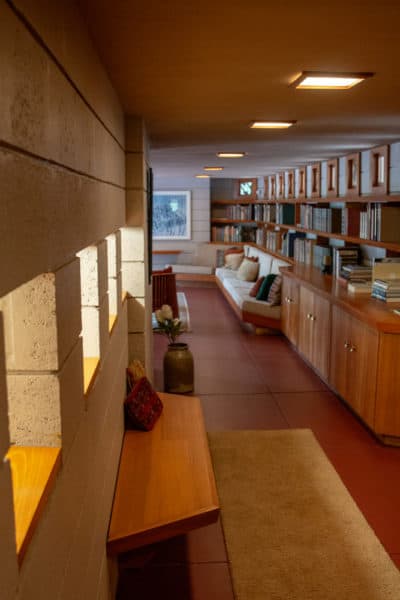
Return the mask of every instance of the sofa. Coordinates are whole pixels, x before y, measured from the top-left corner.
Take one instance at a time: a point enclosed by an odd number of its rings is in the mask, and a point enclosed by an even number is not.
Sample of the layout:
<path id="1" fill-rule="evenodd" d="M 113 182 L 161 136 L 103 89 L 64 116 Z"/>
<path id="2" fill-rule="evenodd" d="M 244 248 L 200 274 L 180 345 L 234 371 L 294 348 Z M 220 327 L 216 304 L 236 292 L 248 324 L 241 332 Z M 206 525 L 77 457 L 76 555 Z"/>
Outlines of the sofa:
<path id="1" fill-rule="evenodd" d="M 272 304 L 263 300 L 258 300 L 249 294 L 255 283 L 254 281 L 244 281 L 238 278 L 238 271 L 225 266 L 216 268 L 215 275 L 216 283 L 225 297 L 240 319 L 244 322 L 250 323 L 259 328 L 269 328 L 281 330 L 281 306 Z M 257 279 L 272 274 L 280 274 L 280 267 L 286 267 L 291 265 L 283 259 L 279 259 L 260 249 L 246 244 L 243 249 L 244 256 L 258 260 L 258 270 Z"/>

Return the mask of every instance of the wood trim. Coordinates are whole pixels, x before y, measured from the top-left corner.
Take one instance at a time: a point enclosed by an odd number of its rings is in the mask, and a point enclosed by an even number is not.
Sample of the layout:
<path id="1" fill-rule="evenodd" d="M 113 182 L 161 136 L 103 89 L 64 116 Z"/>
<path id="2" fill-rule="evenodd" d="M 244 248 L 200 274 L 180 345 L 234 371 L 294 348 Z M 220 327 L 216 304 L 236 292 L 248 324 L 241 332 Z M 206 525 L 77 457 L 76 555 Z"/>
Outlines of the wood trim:
<path id="1" fill-rule="evenodd" d="M 306 166 L 295 169 L 296 173 L 295 192 L 295 197 L 298 199 L 306 199 L 306 188 L 307 190 L 306 181 Z"/>
<path id="2" fill-rule="evenodd" d="M 287 170 L 285 181 L 285 198 L 288 199 L 294 199 L 295 195 L 295 170 L 293 169 L 288 171 Z"/>
<path id="3" fill-rule="evenodd" d="M 360 153 L 356 152 L 348 155 L 344 158 L 346 159 L 345 166 L 345 172 L 346 194 L 348 196 L 359 196 L 360 188 Z"/>
<path id="4" fill-rule="evenodd" d="M 387 145 L 377 147 L 370 149 L 370 180 L 371 194 L 375 195 L 387 194 L 389 182 L 389 146 Z"/>
<path id="5" fill-rule="evenodd" d="M 327 162 L 327 193 L 326 191 L 327 198 L 337 198 L 338 194 L 338 180 L 339 176 L 338 165 L 338 159 L 333 159 L 328 161 Z"/>
<path id="6" fill-rule="evenodd" d="M 107 542 L 107 553 L 112 556 L 183 534 L 193 529 L 216 521 L 219 513 L 219 504 L 200 401 L 197 397 L 158 393 L 164 405 L 163 411 L 153 430 L 149 432 L 131 430 L 125 431 Z"/>
<path id="7" fill-rule="evenodd" d="M 169 250 L 154 250 L 153 248 L 152 253 L 152 254 L 161 255 L 167 254 L 165 255 L 173 254 L 178 254 L 182 253 L 182 250 L 173 249 Z"/>
<path id="8" fill-rule="evenodd" d="M 235 195 L 237 199 L 242 200 L 256 200 L 257 198 L 258 178 L 240 178 L 235 181 Z M 241 184 L 245 183 L 250 182 L 252 185 L 252 193 L 249 195 L 240 195 L 240 188 Z"/>
<path id="9" fill-rule="evenodd" d="M 213 274 L 207 274 L 187 273 L 177 273 L 176 276 L 176 280 L 179 281 L 195 281 L 199 282 L 204 281 L 211 282 L 215 282 L 215 275 Z"/>
<path id="10" fill-rule="evenodd" d="M 54 484 L 57 473 L 61 465 L 61 448 L 15 446 L 11 446 L 6 456 L 10 462 L 12 477 L 14 510 L 16 534 L 16 543 L 18 563 L 21 565 L 27 549 Z"/>
<path id="11" fill-rule="evenodd" d="M 316 163 L 311 166 L 311 198 L 319 198 L 321 194 L 321 163 Z"/>

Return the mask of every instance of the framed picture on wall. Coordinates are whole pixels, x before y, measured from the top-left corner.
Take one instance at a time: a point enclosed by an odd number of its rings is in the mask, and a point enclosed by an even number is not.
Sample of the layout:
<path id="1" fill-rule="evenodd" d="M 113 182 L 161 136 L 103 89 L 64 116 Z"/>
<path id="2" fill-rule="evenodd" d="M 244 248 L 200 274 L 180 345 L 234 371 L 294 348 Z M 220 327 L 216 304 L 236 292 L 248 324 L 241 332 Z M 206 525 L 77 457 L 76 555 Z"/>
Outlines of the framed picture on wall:
<path id="1" fill-rule="evenodd" d="M 191 238 L 191 198 L 190 191 L 153 191 L 153 220 L 152 233 L 153 240 L 187 240 Z"/>

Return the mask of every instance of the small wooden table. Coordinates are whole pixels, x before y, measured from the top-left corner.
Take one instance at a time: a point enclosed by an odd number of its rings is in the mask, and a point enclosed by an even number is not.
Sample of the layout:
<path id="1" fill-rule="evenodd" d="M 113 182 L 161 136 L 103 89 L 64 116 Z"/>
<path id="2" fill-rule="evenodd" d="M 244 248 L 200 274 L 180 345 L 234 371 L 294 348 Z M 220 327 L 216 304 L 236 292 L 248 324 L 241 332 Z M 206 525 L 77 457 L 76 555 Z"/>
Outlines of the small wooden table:
<path id="1" fill-rule="evenodd" d="M 151 432 L 144 432 L 129 430 L 125 432 L 107 543 L 107 554 L 112 556 L 185 533 L 216 521 L 219 513 L 219 505 L 207 437 L 204 425 L 200 400 L 196 397 L 159 393 L 165 409 Z"/>

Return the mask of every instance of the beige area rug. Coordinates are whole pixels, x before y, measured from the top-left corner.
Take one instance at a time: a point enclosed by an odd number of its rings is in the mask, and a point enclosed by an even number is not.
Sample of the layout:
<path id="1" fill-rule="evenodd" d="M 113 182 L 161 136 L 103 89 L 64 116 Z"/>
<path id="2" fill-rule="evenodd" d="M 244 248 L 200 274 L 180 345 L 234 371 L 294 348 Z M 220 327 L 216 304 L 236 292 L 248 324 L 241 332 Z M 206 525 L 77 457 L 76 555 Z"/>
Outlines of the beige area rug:
<path id="1" fill-rule="evenodd" d="M 400 574 L 368 524 L 310 430 L 276 431 L 231 431 L 208 434 L 220 499 L 222 520 L 235 593 L 237 600 L 400 600 Z"/>

